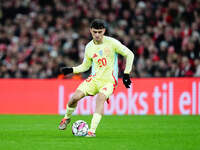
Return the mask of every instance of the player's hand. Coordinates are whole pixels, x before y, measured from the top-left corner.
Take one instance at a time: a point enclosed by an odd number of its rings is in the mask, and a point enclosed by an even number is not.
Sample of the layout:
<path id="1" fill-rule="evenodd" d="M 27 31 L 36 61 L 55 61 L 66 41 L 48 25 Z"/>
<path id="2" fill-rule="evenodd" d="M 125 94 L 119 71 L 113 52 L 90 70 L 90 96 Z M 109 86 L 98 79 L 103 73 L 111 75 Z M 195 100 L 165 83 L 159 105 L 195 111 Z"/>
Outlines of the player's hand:
<path id="1" fill-rule="evenodd" d="M 126 88 L 130 88 L 131 82 L 129 75 L 130 74 L 124 74 L 123 77 L 123 84 L 124 84 Z"/>
<path id="2" fill-rule="evenodd" d="M 72 73 L 73 73 L 73 68 L 65 67 L 61 67 L 60 69 L 61 73 L 63 73 L 65 75 Z"/>

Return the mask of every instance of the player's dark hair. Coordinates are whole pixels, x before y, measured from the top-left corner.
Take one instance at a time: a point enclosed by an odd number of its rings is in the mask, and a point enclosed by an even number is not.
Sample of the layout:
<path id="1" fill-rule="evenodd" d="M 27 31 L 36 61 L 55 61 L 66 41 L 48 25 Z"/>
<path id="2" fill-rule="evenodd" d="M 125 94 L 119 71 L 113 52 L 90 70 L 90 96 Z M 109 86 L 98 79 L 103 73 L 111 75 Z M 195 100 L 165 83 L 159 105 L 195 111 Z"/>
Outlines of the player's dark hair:
<path id="1" fill-rule="evenodd" d="M 106 23 L 107 22 L 102 19 L 95 19 L 91 22 L 90 27 L 90 28 L 99 29 L 104 29 L 105 27 L 106 31 L 105 35 L 109 35 L 108 28 L 108 24 Z"/>
<path id="2" fill-rule="evenodd" d="M 102 29 L 107 27 L 106 26 L 105 24 L 106 24 L 104 20 L 100 19 L 96 19 L 92 21 L 90 25 L 90 28 L 98 29 Z"/>

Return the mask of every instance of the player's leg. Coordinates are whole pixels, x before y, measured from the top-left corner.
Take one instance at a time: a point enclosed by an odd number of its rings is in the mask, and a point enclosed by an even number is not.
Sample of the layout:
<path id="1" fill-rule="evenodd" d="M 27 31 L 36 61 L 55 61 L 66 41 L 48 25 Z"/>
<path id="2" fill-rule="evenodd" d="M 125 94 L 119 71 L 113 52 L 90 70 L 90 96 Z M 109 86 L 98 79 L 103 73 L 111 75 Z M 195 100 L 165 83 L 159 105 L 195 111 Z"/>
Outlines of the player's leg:
<path id="1" fill-rule="evenodd" d="M 70 122 L 71 120 L 70 118 L 73 112 L 75 111 L 78 101 L 84 97 L 85 96 L 84 92 L 80 91 L 82 90 L 77 89 L 69 101 L 66 108 L 66 113 L 64 117 L 60 123 L 59 125 L 59 129 L 61 130 L 65 130 L 67 126 Z"/>
<path id="2" fill-rule="evenodd" d="M 104 110 L 104 104 L 107 99 L 105 95 L 102 93 L 98 93 L 96 100 L 96 105 L 95 114 L 94 112 L 93 117 L 91 121 L 91 126 L 88 133 L 87 137 L 95 137 L 96 135 L 95 136 L 96 129 L 102 117 Z"/>
<path id="3" fill-rule="evenodd" d="M 72 114 L 76 108 L 78 101 L 84 97 L 85 97 L 84 91 L 83 93 L 81 90 L 77 89 L 69 101 L 67 105 L 65 117 L 63 117 L 67 119 L 70 118 Z"/>
<path id="4" fill-rule="evenodd" d="M 95 83 L 93 80 L 89 80 L 91 82 L 87 82 L 89 81 L 87 80 L 86 80 L 80 84 L 76 91 L 73 95 L 71 99 L 69 101 L 67 105 L 65 117 L 64 117 L 59 126 L 59 129 L 62 130 L 66 129 L 67 125 L 68 123 L 69 125 L 70 119 L 70 118 L 72 114 L 76 108 L 78 101 L 82 98 L 89 94 L 90 95 L 95 95 L 97 91 L 96 92 Z"/>
<path id="5" fill-rule="evenodd" d="M 94 137 L 96 136 L 95 133 L 101 119 L 104 112 L 104 104 L 105 102 L 113 92 L 114 88 L 113 84 L 109 83 L 107 84 L 106 84 L 100 89 L 100 93 L 98 93 L 96 100 L 96 107 L 94 115 L 93 113 L 93 117 L 91 123 L 91 124 L 87 137 Z"/>

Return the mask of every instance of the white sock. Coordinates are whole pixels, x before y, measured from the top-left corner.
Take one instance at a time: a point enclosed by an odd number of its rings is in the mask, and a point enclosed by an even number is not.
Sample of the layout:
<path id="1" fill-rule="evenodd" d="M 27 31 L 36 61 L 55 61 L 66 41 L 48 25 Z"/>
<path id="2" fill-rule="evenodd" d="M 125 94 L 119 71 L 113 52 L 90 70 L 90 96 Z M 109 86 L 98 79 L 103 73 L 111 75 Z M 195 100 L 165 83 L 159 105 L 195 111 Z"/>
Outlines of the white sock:
<path id="1" fill-rule="evenodd" d="M 91 126 L 89 130 L 90 131 L 93 133 L 95 133 L 97 127 L 102 117 L 102 115 L 97 113 L 94 113 L 93 116 L 91 123 Z"/>
<path id="2" fill-rule="evenodd" d="M 72 108 L 67 105 L 66 112 L 65 116 L 63 117 L 67 119 L 71 117 L 72 114 L 76 108 L 77 107 L 73 108 Z"/>

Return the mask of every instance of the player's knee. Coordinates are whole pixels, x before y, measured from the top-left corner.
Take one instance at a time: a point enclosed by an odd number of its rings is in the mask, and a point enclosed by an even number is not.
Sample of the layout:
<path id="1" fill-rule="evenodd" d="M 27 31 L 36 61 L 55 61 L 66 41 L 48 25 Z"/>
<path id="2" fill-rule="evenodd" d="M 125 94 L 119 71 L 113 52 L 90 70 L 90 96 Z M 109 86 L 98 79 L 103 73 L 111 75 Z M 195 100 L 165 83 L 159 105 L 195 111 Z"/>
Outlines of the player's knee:
<path id="1" fill-rule="evenodd" d="M 77 103 L 81 98 L 81 96 L 77 95 L 73 95 L 69 101 L 68 104 L 69 107 L 73 107 L 77 105 Z"/>
<path id="2" fill-rule="evenodd" d="M 97 96 L 97 103 L 100 102 L 98 103 L 103 103 L 107 100 L 106 96 L 102 93 L 99 93 Z"/>
<path id="3" fill-rule="evenodd" d="M 77 95 L 73 95 L 71 99 L 74 101 L 79 101 L 82 97 L 80 95 L 76 94 Z"/>

